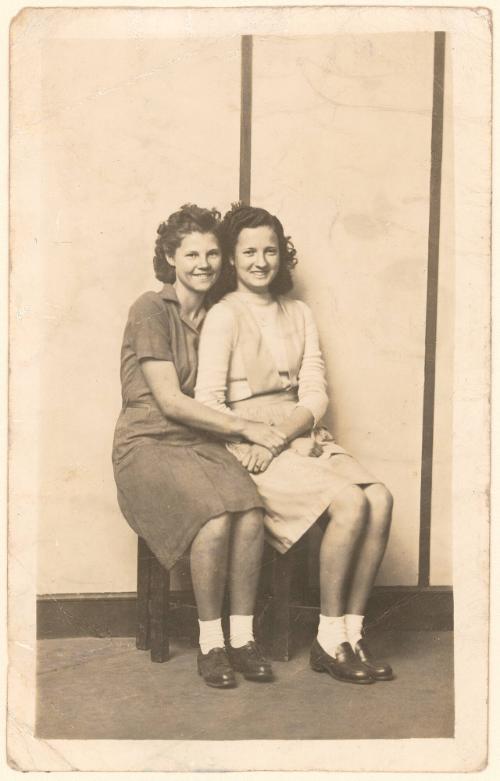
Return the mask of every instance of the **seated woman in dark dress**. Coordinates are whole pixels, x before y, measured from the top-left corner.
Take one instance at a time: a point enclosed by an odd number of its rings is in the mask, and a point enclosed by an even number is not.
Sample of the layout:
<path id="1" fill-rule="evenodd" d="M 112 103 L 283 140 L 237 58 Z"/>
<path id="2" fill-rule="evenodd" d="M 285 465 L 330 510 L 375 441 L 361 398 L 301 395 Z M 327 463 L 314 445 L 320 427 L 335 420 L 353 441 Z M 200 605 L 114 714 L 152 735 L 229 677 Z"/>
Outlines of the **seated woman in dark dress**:
<path id="1" fill-rule="evenodd" d="M 190 546 L 191 577 L 198 610 L 200 633 L 199 671 L 208 685 L 227 689 L 235 685 L 234 670 L 241 671 L 248 680 L 272 680 L 272 668 L 253 641 L 252 622 L 263 543 L 263 503 L 250 476 L 226 448 L 222 440 L 242 439 L 265 446 L 277 455 L 284 444 L 284 436 L 275 427 L 215 411 L 194 400 L 199 329 L 204 317 L 204 296 L 217 280 L 222 262 L 219 240 L 220 214 L 188 204 L 170 216 L 159 228 L 154 263 L 156 277 L 166 284 L 160 292 L 145 292 L 130 308 L 121 353 L 122 410 L 116 426 L 113 449 L 113 464 L 120 508 L 133 530 L 143 538 L 165 568 L 170 568 Z M 221 608 L 227 579 L 230 587 L 230 641 L 226 650 L 221 625 Z"/>

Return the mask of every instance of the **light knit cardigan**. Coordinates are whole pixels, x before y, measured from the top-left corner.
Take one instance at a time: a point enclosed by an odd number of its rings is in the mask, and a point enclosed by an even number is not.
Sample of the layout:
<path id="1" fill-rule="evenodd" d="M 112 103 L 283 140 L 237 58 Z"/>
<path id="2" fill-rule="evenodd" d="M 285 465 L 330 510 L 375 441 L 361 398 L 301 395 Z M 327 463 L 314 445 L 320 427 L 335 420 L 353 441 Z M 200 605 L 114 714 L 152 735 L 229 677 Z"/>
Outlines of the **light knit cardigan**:
<path id="1" fill-rule="evenodd" d="M 219 411 L 231 412 L 231 403 L 261 394 L 293 389 L 297 395 L 297 405 L 310 410 L 316 424 L 322 419 L 328 404 L 324 366 L 317 330 L 311 311 L 304 302 L 286 297 L 281 297 L 265 306 L 274 306 L 277 310 L 273 328 L 261 329 L 254 315 L 256 308 L 249 305 L 245 295 L 237 292 L 227 295 L 207 313 L 200 338 L 198 370 L 195 395 L 197 400 Z"/>

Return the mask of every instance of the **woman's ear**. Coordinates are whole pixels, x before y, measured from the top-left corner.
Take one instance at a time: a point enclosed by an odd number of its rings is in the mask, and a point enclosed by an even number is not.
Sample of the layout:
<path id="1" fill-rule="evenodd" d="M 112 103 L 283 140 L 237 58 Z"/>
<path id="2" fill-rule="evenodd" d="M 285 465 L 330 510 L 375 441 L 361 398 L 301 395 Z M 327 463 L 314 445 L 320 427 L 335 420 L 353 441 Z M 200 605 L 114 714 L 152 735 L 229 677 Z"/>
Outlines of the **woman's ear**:
<path id="1" fill-rule="evenodd" d="M 168 264 L 171 266 L 175 268 L 175 260 L 174 256 L 171 256 L 166 253 L 165 254 L 165 258 Z"/>
<path id="2" fill-rule="evenodd" d="M 234 256 L 229 256 L 229 265 L 233 267 L 235 266 Z"/>

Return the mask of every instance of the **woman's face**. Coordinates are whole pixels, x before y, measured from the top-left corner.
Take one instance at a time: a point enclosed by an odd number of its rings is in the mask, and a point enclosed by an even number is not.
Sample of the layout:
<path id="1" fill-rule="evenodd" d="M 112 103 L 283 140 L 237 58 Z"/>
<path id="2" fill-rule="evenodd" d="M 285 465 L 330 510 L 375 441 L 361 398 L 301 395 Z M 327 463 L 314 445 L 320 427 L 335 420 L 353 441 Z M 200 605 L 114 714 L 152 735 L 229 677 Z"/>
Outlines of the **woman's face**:
<path id="1" fill-rule="evenodd" d="M 274 230 L 266 225 L 255 228 L 244 228 L 240 233 L 235 247 L 233 261 L 235 266 L 237 278 L 237 289 L 260 293 L 267 293 L 271 283 L 278 273 L 280 263 L 278 239 Z"/>
<path id="2" fill-rule="evenodd" d="M 217 237 L 211 233 L 194 232 L 185 236 L 173 256 L 168 256 L 168 262 L 176 268 L 176 282 L 188 290 L 197 293 L 205 293 L 213 286 L 219 275 L 222 261 L 220 247 Z"/>

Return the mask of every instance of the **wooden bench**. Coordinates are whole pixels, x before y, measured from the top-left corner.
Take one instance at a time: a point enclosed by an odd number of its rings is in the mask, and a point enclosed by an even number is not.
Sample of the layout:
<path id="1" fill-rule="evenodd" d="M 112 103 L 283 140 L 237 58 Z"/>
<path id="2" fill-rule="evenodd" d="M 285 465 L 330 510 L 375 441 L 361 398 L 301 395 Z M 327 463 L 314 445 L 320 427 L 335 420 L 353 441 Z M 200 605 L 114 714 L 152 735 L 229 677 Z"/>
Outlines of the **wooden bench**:
<path id="1" fill-rule="evenodd" d="M 141 650 L 150 650 L 152 662 L 166 662 L 169 658 L 169 624 L 170 572 L 161 565 L 142 538 L 138 538 L 137 572 L 137 614 L 136 647 Z M 292 588 L 292 577 L 294 573 L 299 584 L 299 591 L 303 597 L 307 590 L 307 542 L 306 538 L 283 555 L 269 548 L 263 564 L 270 574 L 264 587 L 270 613 L 266 626 L 272 636 L 265 641 L 272 659 L 276 661 L 288 661 L 293 651 L 292 645 L 293 641 L 290 618 L 290 608 Z"/>

